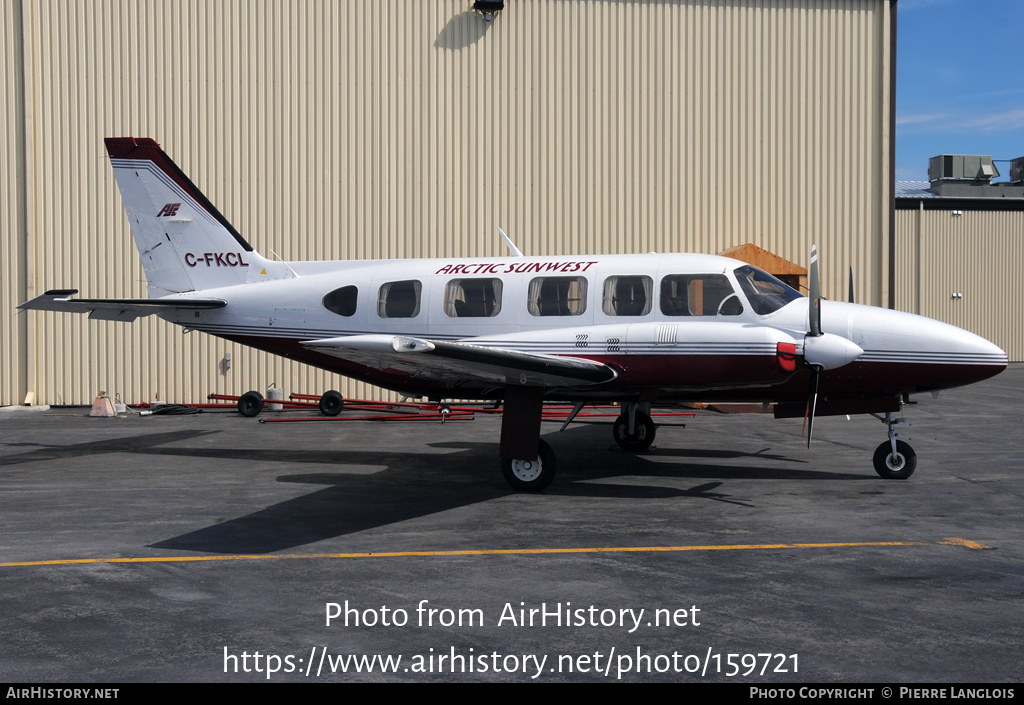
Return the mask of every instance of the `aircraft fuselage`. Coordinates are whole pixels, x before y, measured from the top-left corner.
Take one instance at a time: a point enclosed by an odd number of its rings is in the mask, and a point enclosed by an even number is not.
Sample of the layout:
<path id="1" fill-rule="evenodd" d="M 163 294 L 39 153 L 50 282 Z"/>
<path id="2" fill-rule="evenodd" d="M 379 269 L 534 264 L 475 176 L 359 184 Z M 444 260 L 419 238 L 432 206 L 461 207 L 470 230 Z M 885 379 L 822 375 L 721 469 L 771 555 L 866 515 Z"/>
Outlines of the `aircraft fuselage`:
<path id="1" fill-rule="evenodd" d="M 807 395 L 804 369 L 787 370 L 778 363 L 778 343 L 791 343 L 802 356 L 808 314 L 806 298 L 792 295 L 776 309 L 762 315 L 739 280 L 752 268 L 729 258 L 688 254 L 457 259 L 290 263 L 297 277 L 204 290 L 201 296 L 228 301 L 222 309 L 163 313 L 167 320 L 407 394 L 455 398 L 502 398 L 502 382 L 429 379 L 398 366 L 384 370 L 303 346 L 311 340 L 378 334 L 465 342 L 497 349 L 521 350 L 595 360 L 618 370 L 616 380 L 586 388 L 550 388 L 545 399 L 637 399 L 645 401 L 803 401 Z M 864 351 L 852 361 L 821 374 L 823 398 L 880 399 L 964 385 L 994 375 L 1006 366 L 1005 354 L 991 343 L 962 329 L 916 315 L 861 305 L 822 301 L 822 331 L 851 341 Z M 341 289 L 346 300 L 332 306 L 327 297 Z M 691 300 L 699 288 L 702 301 Z"/>

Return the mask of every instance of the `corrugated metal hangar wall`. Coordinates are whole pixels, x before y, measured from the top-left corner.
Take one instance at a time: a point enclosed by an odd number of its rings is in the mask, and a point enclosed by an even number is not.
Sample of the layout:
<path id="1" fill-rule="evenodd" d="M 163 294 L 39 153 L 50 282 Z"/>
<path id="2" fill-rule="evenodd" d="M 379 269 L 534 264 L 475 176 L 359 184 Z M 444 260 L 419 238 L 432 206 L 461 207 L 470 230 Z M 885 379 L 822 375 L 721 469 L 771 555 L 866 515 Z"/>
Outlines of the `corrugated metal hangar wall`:
<path id="1" fill-rule="evenodd" d="M 896 208 L 897 308 L 960 326 L 985 337 L 1004 349 L 1011 361 L 1024 361 L 1024 289 L 1019 284 L 1024 258 L 1024 203 L 1002 203 L 997 207 L 988 206 L 980 199 L 948 206 L 932 201 L 929 208 Z"/>
<path id="2" fill-rule="evenodd" d="M 30 390 L 42 403 L 87 403 L 102 388 L 127 400 L 198 401 L 211 392 L 236 393 L 274 383 L 290 392 L 339 388 L 349 397 L 380 392 L 149 318 L 125 324 L 47 313 L 14 313 L 15 304 L 51 288 L 73 288 L 94 297 L 144 297 L 145 283 L 102 142 L 105 136 L 153 136 L 257 250 L 289 259 L 504 255 L 495 227 L 502 226 L 527 254 L 719 251 L 748 241 L 801 263 L 815 241 L 822 252 L 825 295 L 844 296 L 848 265 L 856 269 L 858 301 L 887 303 L 890 137 L 890 3 L 885 0 L 511 0 L 492 23 L 470 11 L 471 0 L 351 0 L 346 2 L 103 0 L 81 3 L 11 0 L 0 5 L 3 155 L 3 210 L 0 403 L 19 403 Z M 217 365 L 228 351 L 234 360 L 228 372 Z"/>

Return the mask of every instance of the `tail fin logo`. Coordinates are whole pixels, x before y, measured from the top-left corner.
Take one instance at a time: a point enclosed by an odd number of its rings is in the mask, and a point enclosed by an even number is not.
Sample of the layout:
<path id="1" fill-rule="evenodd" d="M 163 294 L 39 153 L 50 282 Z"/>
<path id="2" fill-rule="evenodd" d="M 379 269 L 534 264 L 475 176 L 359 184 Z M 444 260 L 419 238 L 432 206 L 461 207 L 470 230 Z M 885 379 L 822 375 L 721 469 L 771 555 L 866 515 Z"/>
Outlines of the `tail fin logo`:
<path id="1" fill-rule="evenodd" d="M 163 206 L 161 210 L 157 213 L 157 217 L 168 217 L 176 215 L 182 203 L 168 203 Z"/>

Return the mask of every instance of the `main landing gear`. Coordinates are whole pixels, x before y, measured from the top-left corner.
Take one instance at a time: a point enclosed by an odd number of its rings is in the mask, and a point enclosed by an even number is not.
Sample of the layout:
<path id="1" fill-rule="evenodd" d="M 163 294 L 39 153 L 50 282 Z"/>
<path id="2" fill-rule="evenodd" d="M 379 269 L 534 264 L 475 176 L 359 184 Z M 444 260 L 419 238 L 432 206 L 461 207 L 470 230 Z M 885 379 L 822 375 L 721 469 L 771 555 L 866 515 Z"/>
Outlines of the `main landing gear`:
<path id="1" fill-rule="evenodd" d="M 655 439 L 656 427 L 649 413 L 650 405 L 644 404 L 644 409 L 640 410 L 640 404 L 631 402 L 626 405 L 623 413 L 615 420 L 613 427 L 613 436 L 617 444 L 624 450 L 631 452 L 640 452 L 650 447 Z"/>
<path id="2" fill-rule="evenodd" d="M 516 490 L 538 492 L 548 486 L 555 477 L 555 455 L 550 446 L 540 438 L 540 433 L 543 408 L 543 387 L 517 386 L 508 386 L 505 391 L 501 430 L 500 451 L 502 470 L 505 480 Z"/>
<path id="3" fill-rule="evenodd" d="M 556 464 L 555 455 L 549 443 L 539 438 L 539 452 L 536 460 L 526 460 L 506 458 L 502 458 L 502 470 L 505 480 L 515 489 L 523 491 L 540 491 L 547 487 L 554 478 L 556 471 Z"/>
<path id="4" fill-rule="evenodd" d="M 511 386 L 506 389 L 503 408 L 500 451 L 502 472 L 508 484 L 516 490 L 538 492 L 547 487 L 553 480 L 556 472 L 555 454 L 549 444 L 540 438 L 540 427 L 543 410 L 543 389 L 538 387 Z M 623 412 L 613 424 L 613 436 L 620 447 L 629 452 L 640 452 L 650 447 L 655 439 L 656 427 L 650 415 L 650 403 L 630 402 L 624 406 Z M 579 401 L 566 421 L 566 426 L 584 406 Z"/>
<path id="5" fill-rule="evenodd" d="M 884 418 L 872 414 L 887 424 L 889 439 L 881 444 L 876 450 L 873 457 L 874 468 L 879 476 L 886 479 L 908 479 L 916 469 L 916 453 L 911 446 L 902 439 L 907 438 L 895 430 L 895 425 L 909 425 L 903 418 L 897 419 L 894 412 L 887 412 Z"/>

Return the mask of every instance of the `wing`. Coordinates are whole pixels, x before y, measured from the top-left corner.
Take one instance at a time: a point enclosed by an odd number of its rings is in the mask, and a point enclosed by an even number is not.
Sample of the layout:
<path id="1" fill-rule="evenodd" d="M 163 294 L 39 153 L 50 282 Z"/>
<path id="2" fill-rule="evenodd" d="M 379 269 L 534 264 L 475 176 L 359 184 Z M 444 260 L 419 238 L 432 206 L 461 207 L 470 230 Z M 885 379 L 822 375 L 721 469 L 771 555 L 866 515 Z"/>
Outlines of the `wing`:
<path id="1" fill-rule="evenodd" d="M 219 299 L 181 298 L 171 297 L 152 299 L 102 299 L 70 298 L 78 290 L 52 290 L 21 304 L 16 308 L 24 310 L 37 310 L 79 313 L 88 313 L 91 319 L 122 321 L 129 322 L 141 317 L 173 310 L 193 310 L 225 307 L 227 302 Z"/>
<path id="2" fill-rule="evenodd" d="M 475 345 L 470 342 L 446 342 L 405 336 L 385 335 L 359 335 L 308 341 L 301 343 L 306 348 L 381 370 L 400 371 L 415 376 L 452 384 L 471 381 L 501 385 L 562 386 L 596 385 L 612 381 L 619 375 L 615 369 L 605 364 L 583 358 L 529 353 L 508 349 Z"/>

